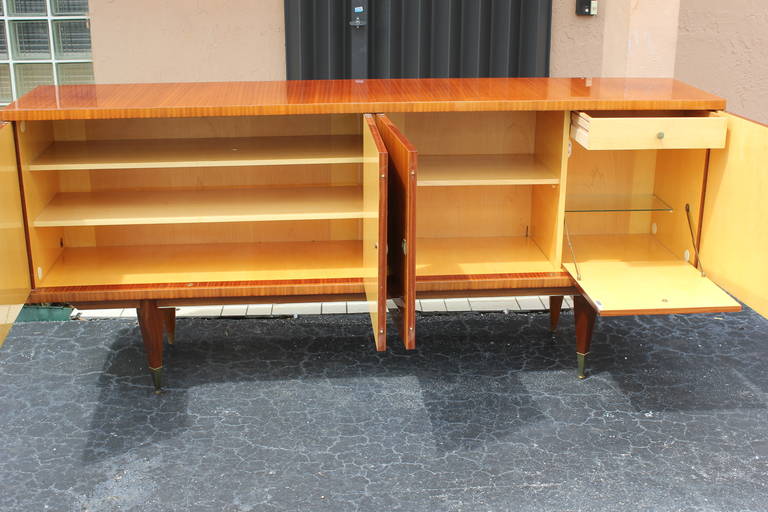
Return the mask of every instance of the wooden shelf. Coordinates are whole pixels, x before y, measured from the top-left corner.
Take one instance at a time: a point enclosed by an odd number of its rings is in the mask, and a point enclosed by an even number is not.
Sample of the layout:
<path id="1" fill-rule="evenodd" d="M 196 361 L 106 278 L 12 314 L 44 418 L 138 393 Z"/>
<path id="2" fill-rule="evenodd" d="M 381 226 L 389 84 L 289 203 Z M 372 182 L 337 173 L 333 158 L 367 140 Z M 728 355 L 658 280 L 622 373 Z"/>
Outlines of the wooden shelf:
<path id="1" fill-rule="evenodd" d="M 417 186 L 464 186 L 519 185 L 559 184 L 559 177 L 530 154 L 502 154 L 498 155 L 483 154 L 479 155 L 420 155 Z"/>
<path id="2" fill-rule="evenodd" d="M 610 235 L 577 235 L 571 237 L 582 279 L 577 280 L 577 271 L 567 250 L 564 266 L 597 309 L 601 315 L 657 314 L 730 311 L 740 311 L 740 305 L 726 293 L 691 265 L 662 245 L 654 236 L 647 234 L 614 234 Z"/>
<path id="3" fill-rule="evenodd" d="M 559 270 L 553 266 L 532 239 L 528 237 L 498 237 L 494 238 L 418 238 L 416 246 L 416 276 L 432 276 L 480 274 L 505 274 L 555 272 Z"/>
<path id="4" fill-rule="evenodd" d="M 350 135 L 332 136 L 287 136 L 277 137 L 141 140 L 54 142 L 28 168 L 33 171 L 153 168 L 288 165 L 362 163 L 362 140 L 360 136 Z"/>
<path id="5" fill-rule="evenodd" d="M 59 193 L 44 209 L 34 222 L 34 227 L 169 224 L 334 219 L 364 218 L 362 192 L 362 187 L 282 187 L 253 189 L 185 191 L 150 191 L 79 193 Z"/>
<path id="6" fill-rule="evenodd" d="M 315 242 L 279 242 L 246 244 L 180 245 L 66 248 L 39 285 L 43 287 L 165 283 L 215 282 L 357 278 L 364 278 L 362 241 L 319 241 Z"/>

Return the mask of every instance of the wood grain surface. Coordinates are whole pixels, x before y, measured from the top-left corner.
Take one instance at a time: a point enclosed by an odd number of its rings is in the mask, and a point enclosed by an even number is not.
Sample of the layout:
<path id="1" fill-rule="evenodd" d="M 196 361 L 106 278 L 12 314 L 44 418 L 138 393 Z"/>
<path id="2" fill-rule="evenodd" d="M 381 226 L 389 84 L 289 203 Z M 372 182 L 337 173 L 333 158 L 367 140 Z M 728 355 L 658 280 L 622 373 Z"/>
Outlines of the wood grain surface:
<path id="1" fill-rule="evenodd" d="M 725 100 L 673 79 L 637 78 L 455 78 L 451 79 L 395 79 L 196 83 L 67 85 L 63 86 L 40 86 L 7 107 L 0 114 L 2 120 L 45 120 L 229 116 L 387 112 L 542 110 L 623 110 L 668 109 L 716 110 L 725 108 Z"/>

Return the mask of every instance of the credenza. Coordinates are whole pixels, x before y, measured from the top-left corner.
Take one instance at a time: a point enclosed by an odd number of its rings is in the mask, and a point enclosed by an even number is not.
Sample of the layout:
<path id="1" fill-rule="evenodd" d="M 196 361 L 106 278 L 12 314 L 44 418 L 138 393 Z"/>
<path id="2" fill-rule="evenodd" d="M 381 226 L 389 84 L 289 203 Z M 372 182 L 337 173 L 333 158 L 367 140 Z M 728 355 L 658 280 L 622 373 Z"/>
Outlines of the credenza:
<path id="1" fill-rule="evenodd" d="M 672 79 L 613 79 L 487 78 L 40 86 L 0 112 L 0 146 L 1 338 L 7 333 L 22 303 L 68 303 L 80 308 L 135 307 L 155 390 L 161 390 L 164 342 L 174 343 L 175 308 L 182 305 L 365 300 L 369 307 L 374 349 L 386 350 L 388 312 L 406 349 L 418 346 L 417 298 L 549 295 L 551 327 L 556 328 L 564 295 L 574 296 L 578 377 L 586 376 L 585 362 L 597 316 L 731 312 L 742 307 L 728 292 L 768 316 L 768 237 L 765 198 L 768 191 L 768 127 L 724 112 L 725 100 Z M 386 311 L 389 297 L 398 309 Z"/>

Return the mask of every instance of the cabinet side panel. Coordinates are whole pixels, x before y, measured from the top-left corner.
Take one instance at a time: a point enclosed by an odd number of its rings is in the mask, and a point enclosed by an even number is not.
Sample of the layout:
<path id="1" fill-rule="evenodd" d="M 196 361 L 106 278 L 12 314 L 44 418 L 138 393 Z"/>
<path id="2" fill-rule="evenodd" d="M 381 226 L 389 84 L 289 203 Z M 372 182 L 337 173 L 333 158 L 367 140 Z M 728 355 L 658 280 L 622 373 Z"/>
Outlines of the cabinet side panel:
<path id="1" fill-rule="evenodd" d="M 537 114 L 536 128 L 535 157 L 560 179 L 560 185 L 544 185 L 534 186 L 532 191 L 531 236 L 542 251 L 555 266 L 559 269 L 562 256 L 562 245 L 564 201 L 566 175 L 567 163 L 567 149 L 569 133 L 569 118 L 565 112 L 542 112 Z"/>
<path id="2" fill-rule="evenodd" d="M 768 127 L 730 114 L 722 114 L 729 121 L 726 149 L 711 151 L 707 179 L 701 241 L 701 259 L 705 270 L 711 279 L 764 316 L 768 318 L 768 267 L 766 260 L 768 253 L 768 174 L 766 167 L 768 160 Z"/>
<path id="3" fill-rule="evenodd" d="M 16 123 L 17 147 L 24 193 L 24 197 L 29 234 L 31 257 L 33 268 L 33 279 L 38 280 L 45 277 L 62 252 L 63 230 L 59 228 L 32 228 L 31 225 L 43 209 L 60 190 L 59 175 L 58 171 L 33 172 L 29 170 L 29 164 L 53 142 L 53 130 L 50 122 L 44 121 Z"/>
<path id="4" fill-rule="evenodd" d="M 0 261 L 3 265 L 0 269 L 0 344 L 1 346 L 30 291 L 29 270 L 19 185 L 13 133 L 13 128 L 9 123 L 0 127 Z"/>

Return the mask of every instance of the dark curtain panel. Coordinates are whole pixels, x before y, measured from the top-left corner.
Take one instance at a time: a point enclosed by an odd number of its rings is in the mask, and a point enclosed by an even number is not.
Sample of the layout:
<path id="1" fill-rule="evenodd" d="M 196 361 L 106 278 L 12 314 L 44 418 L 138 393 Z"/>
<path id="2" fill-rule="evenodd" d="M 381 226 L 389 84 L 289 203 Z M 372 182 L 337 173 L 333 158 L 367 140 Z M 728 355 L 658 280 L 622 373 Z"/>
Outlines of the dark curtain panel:
<path id="1" fill-rule="evenodd" d="M 383 78 L 548 76 L 551 20 L 551 0 L 369 0 L 365 2 L 346 0 L 285 0 L 287 63 L 287 79 Z M 353 8 L 367 3 L 367 25 L 357 28 L 350 26 Z"/>

